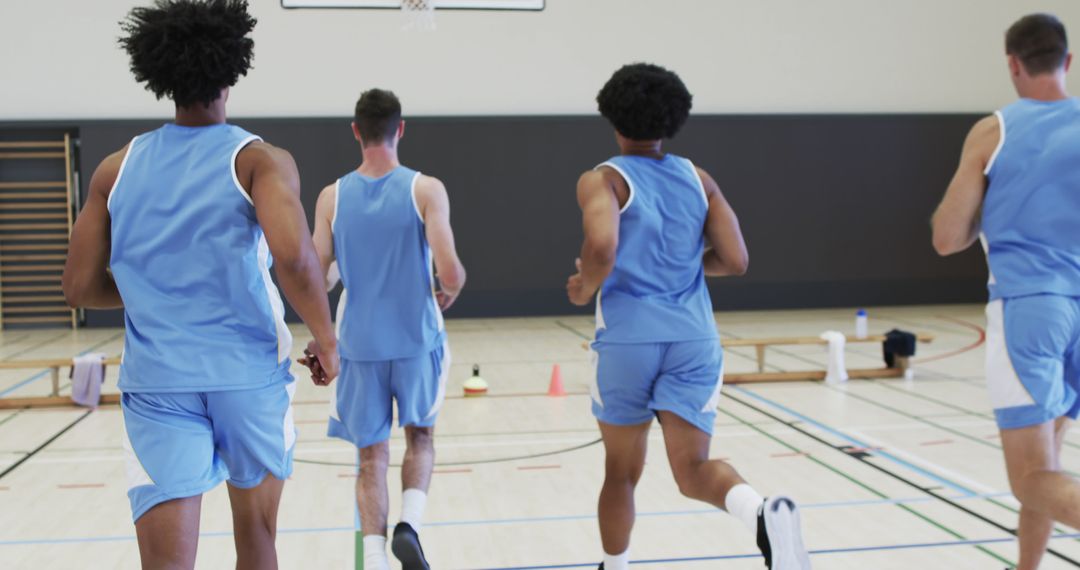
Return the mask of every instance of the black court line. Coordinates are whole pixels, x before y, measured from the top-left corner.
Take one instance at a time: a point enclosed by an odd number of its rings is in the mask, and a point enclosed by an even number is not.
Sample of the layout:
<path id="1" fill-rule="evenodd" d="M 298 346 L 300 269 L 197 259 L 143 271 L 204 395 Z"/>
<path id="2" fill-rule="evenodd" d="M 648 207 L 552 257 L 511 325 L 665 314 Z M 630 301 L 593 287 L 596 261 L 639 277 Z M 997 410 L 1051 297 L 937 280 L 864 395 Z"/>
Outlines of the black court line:
<path id="1" fill-rule="evenodd" d="M 602 437 L 585 443 L 568 448 L 547 452 L 511 457 L 482 460 L 438 463 L 434 464 L 434 468 L 445 467 L 466 466 L 512 462 L 522 460 L 527 460 L 558 455 L 580 450 L 594 446 L 602 442 Z M 356 467 L 356 462 L 351 462 L 347 463 L 311 460 L 295 459 L 293 462 L 317 465 L 341 467 Z M 401 464 L 391 464 L 390 467 L 401 467 Z"/>
<path id="2" fill-rule="evenodd" d="M 772 419 L 809 438 L 833 449 L 875 470 L 934 498 L 942 503 L 950 506 L 972 517 L 1009 534 L 1013 536 L 1018 536 L 1017 531 L 977 512 L 937 492 L 931 487 L 925 487 L 868 459 L 874 456 L 872 451 L 864 450 L 855 450 L 849 445 L 836 445 L 800 426 L 799 422 L 786 420 L 755 405 L 729 393 L 726 397 L 744 406 Z M 1079 561 L 1051 548 L 1046 548 L 1048 553 L 1074 567 L 1080 568 Z"/>
<path id="3" fill-rule="evenodd" d="M 91 414 L 94 410 L 87 410 L 87 411 L 33 450 L 0 473 L 0 479 L 6 476 L 63 435 Z"/>

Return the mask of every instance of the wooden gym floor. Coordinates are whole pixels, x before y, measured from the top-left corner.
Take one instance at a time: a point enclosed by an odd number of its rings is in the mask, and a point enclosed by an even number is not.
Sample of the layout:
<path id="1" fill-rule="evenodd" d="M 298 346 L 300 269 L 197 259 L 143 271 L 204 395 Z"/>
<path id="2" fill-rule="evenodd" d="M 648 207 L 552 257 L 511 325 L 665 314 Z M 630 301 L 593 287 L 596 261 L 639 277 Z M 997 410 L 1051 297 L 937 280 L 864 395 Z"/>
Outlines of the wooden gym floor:
<path id="1" fill-rule="evenodd" d="M 983 387 L 982 308 L 978 306 L 871 308 L 871 332 L 899 328 L 938 335 L 935 343 L 920 346 L 916 380 L 853 381 L 838 387 L 806 383 L 730 386 L 724 388 L 713 446 L 714 456 L 728 458 L 764 495 L 781 489 L 802 501 L 806 538 L 816 569 L 943 569 L 1002 568 L 1015 561 L 1016 503 L 1008 491 L 996 430 Z M 587 397 L 588 359 L 580 344 L 590 333 L 590 318 L 564 318 L 449 321 L 454 366 L 437 436 L 439 454 L 422 535 L 429 558 L 438 569 L 596 568 L 600 553 L 594 506 L 602 478 L 602 451 Z M 0 568 L 136 568 L 139 559 L 126 496 L 118 407 L 0 412 L 0 478 Z M 297 442 L 295 470 L 283 497 L 278 545 L 282 568 L 354 568 L 355 509 L 352 501 L 355 452 L 348 444 L 325 437 L 328 392 L 301 378 L 296 400 Z M 731 518 L 679 495 L 665 461 L 659 430 L 653 430 L 646 472 L 638 491 L 638 519 L 630 554 L 644 568 L 762 568 L 752 538 Z M 120 330 L 7 331 L 0 334 L 0 359 L 65 357 L 93 350 L 118 355 L 123 341 Z M 816 335 L 827 329 L 851 331 L 853 310 L 719 313 L 719 329 L 729 337 Z M 198 568 L 231 568 L 234 563 L 226 491 L 221 486 L 205 497 Z M 822 347 L 769 348 L 771 371 L 824 367 L 826 355 Z M 5 371 L 0 377 L 0 397 L 45 395 L 49 384 L 46 371 Z M 1070 529 L 1062 529 L 1043 568 L 1074 568 L 1080 559 L 1080 542 Z M 475 362 L 481 364 L 492 391 L 487 398 L 462 399 L 460 386 Z M 880 346 L 850 345 L 847 366 L 855 368 L 880 366 Z M 753 371 L 753 348 L 727 350 L 727 371 Z M 560 363 L 569 395 L 559 399 L 545 395 L 552 365 Z M 1080 472 L 1080 435 L 1068 441 L 1065 468 Z M 391 525 L 399 509 L 398 469 L 391 468 Z M 404 446 L 397 430 L 391 445 L 396 463 Z M 107 390 L 115 391 L 116 369 L 108 370 Z M 304 331 L 295 327 L 297 348 L 306 342 Z"/>

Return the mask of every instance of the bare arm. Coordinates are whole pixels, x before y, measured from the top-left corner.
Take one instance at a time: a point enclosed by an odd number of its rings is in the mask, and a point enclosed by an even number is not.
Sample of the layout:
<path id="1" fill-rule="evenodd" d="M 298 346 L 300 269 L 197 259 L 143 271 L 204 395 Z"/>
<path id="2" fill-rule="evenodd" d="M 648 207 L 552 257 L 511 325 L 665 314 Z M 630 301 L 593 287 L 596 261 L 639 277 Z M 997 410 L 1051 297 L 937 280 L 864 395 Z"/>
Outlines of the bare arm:
<path id="1" fill-rule="evenodd" d="M 416 189 L 417 206 L 425 227 L 427 241 L 431 249 L 439 286 L 437 297 L 441 309 L 445 311 L 450 308 L 460 294 L 466 282 L 466 271 L 457 254 L 454 237 L 450 221 L 450 205 L 447 192 L 442 182 L 433 177 L 421 176 Z"/>
<path id="2" fill-rule="evenodd" d="M 238 175 L 252 196 L 258 221 L 264 233 L 273 258 L 276 275 L 286 298 L 309 328 L 315 339 L 308 348 L 317 358 L 322 371 L 316 381 L 321 384 L 330 383 L 338 373 L 337 343 L 330 315 L 329 305 L 325 289 L 325 277 L 313 244 L 300 198 L 300 182 L 295 163 L 289 153 L 265 143 L 255 142 L 239 153 L 236 166 Z"/>
<path id="3" fill-rule="evenodd" d="M 984 172 L 1000 140 L 1000 127 L 996 116 L 989 116 L 979 121 L 971 130 L 965 142 L 958 168 L 932 220 L 934 249 L 942 256 L 949 255 L 965 250 L 977 240 L 980 229 L 980 213 L 987 186 L 987 180 Z"/>
<path id="4" fill-rule="evenodd" d="M 123 304 L 117 287 L 108 269 L 111 251 L 111 224 L 107 204 L 109 194 L 116 180 L 127 148 L 105 158 L 96 170 L 90 182 L 88 200 L 75 222 L 70 238 L 70 245 L 62 279 L 64 296 L 69 306 L 99 309 L 121 308 Z"/>
<path id="5" fill-rule="evenodd" d="M 319 259 L 321 273 L 324 277 L 326 290 L 330 290 L 335 284 L 331 282 L 329 275 L 331 265 L 335 260 L 332 222 L 334 217 L 336 204 L 336 184 L 328 186 L 322 190 L 316 204 L 313 240 L 315 249 Z"/>
<path id="6" fill-rule="evenodd" d="M 706 275 L 711 277 L 730 276 L 739 276 L 745 274 L 748 268 L 749 260 L 748 253 L 736 214 L 723 195 L 714 179 L 702 169 L 697 169 L 702 181 L 708 201 L 708 211 L 705 228 L 705 236 L 710 247 L 706 250 L 703 260 Z"/>
<path id="7" fill-rule="evenodd" d="M 569 300 L 576 305 L 582 306 L 588 304 L 613 269 L 615 264 L 619 233 L 619 204 L 615 189 L 616 180 L 607 168 L 584 173 L 578 181 L 577 195 L 583 218 L 584 240 L 577 263 L 578 273 L 570 277 L 567 285 Z"/>

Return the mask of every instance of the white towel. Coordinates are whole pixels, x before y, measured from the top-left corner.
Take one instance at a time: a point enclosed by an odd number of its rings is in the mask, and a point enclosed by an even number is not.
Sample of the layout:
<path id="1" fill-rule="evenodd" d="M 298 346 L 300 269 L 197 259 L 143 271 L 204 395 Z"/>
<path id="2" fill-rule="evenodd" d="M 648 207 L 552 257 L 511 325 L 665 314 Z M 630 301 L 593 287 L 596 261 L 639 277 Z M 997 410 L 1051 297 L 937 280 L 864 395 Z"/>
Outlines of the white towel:
<path id="1" fill-rule="evenodd" d="M 826 331 L 821 334 L 820 338 L 828 342 L 828 364 L 825 381 L 830 384 L 835 384 L 847 381 L 849 377 L 845 367 L 844 356 L 846 337 L 843 333 L 836 331 Z"/>
<path id="2" fill-rule="evenodd" d="M 74 358 L 72 372 L 72 399 L 76 404 L 96 409 L 100 400 L 101 387 L 104 380 L 105 369 L 104 364 L 105 354 L 97 353 L 91 353 Z"/>

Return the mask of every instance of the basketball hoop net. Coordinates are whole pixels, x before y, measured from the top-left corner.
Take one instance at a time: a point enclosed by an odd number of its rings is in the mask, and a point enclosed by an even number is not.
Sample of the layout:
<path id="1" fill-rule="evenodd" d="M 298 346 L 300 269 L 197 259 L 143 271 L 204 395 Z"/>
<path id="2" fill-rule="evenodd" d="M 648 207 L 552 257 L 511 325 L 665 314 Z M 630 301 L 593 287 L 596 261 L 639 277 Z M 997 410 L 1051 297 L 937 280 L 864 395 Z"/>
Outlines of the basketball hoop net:
<path id="1" fill-rule="evenodd" d="M 401 9 L 407 20 L 402 30 L 433 31 L 436 29 L 435 12 L 435 0 L 402 0 Z"/>

